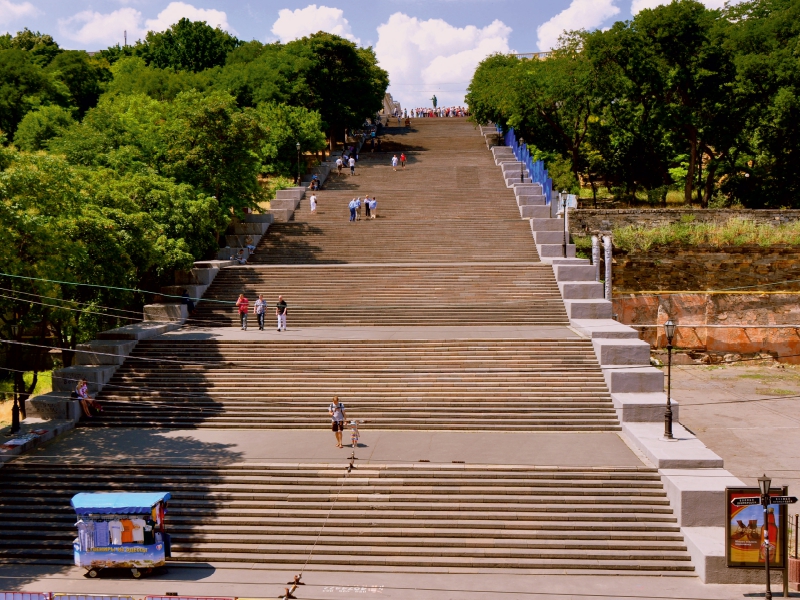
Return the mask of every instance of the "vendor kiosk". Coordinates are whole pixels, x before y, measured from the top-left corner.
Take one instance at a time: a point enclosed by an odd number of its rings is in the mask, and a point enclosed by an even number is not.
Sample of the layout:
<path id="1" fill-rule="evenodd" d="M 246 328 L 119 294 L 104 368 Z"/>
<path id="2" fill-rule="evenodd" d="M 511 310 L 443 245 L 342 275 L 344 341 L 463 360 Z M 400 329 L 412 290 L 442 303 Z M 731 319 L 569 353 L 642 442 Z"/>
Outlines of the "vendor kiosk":
<path id="1" fill-rule="evenodd" d="M 165 492 L 151 493 L 79 493 L 72 498 L 71 503 L 78 516 L 78 536 L 73 543 L 75 565 L 86 568 L 90 577 L 96 577 L 103 568 L 129 568 L 135 578 L 141 577 L 142 572 L 148 573 L 157 567 L 163 566 L 170 555 L 170 537 L 165 531 L 165 514 L 170 494 Z"/>

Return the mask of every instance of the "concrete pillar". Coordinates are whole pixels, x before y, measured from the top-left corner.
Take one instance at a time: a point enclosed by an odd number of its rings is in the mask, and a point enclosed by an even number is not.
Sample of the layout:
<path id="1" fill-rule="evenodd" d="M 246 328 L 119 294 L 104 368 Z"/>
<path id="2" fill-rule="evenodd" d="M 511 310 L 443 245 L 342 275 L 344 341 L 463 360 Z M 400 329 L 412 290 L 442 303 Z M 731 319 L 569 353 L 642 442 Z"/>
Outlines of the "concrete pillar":
<path id="1" fill-rule="evenodd" d="M 612 240 L 611 236 L 603 236 L 603 241 L 605 257 L 605 299 L 611 302 L 612 290 L 612 267 L 613 253 Z"/>
<path id="2" fill-rule="evenodd" d="M 595 268 L 595 281 L 600 282 L 600 244 L 599 239 L 596 235 L 591 237 L 592 247 L 592 263 Z"/>

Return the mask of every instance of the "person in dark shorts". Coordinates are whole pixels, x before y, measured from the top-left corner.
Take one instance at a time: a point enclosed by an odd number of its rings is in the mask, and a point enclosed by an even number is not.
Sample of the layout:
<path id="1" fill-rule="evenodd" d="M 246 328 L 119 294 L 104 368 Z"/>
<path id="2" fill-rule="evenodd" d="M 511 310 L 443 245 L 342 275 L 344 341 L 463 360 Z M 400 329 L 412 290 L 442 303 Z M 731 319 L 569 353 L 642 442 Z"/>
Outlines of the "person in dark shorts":
<path id="1" fill-rule="evenodd" d="M 344 405 L 340 402 L 338 396 L 335 396 L 332 402 L 329 406 L 329 413 L 332 419 L 331 426 L 332 431 L 335 433 L 337 444 L 337 448 L 343 448 L 342 441 L 342 434 L 346 417 Z"/>

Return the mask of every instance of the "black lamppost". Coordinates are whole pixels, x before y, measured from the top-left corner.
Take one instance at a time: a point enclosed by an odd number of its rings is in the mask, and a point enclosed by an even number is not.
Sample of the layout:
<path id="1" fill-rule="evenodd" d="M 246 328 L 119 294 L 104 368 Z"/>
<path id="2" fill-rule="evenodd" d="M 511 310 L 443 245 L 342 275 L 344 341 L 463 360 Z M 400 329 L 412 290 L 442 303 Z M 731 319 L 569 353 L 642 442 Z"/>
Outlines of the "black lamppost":
<path id="1" fill-rule="evenodd" d="M 671 405 L 671 357 L 673 337 L 675 333 L 676 324 L 669 318 L 664 325 L 665 332 L 667 340 L 668 364 L 667 377 L 667 400 L 665 414 L 665 428 L 664 437 L 669 440 L 673 439 L 672 425 L 673 423 L 673 415 Z"/>
<path id="2" fill-rule="evenodd" d="M 18 362 L 16 358 L 17 356 L 18 349 L 9 347 L 12 356 L 14 357 L 12 363 L 15 369 L 13 372 L 13 395 L 12 418 L 10 433 L 15 434 L 19 432 L 20 428 L 20 409 L 18 401 L 18 373 L 16 369 Z M 13 340 L 17 341 L 20 329 L 19 324 L 14 324 L 10 326 Z"/>
<path id="3" fill-rule="evenodd" d="M 299 141 L 296 143 L 297 155 L 297 179 L 298 185 L 299 185 L 301 181 L 300 170 L 300 153 L 301 145 Z"/>
<path id="4" fill-rule="evenodd" d="M 764 531 L 765 566 L 766 576 L 766 587 L 765 600 L 772 600 L 770 576 L 770 544 L 769 533 L 768 510 L 770 499 L 769 492 L 771 485 L 771 479 L 764 475 L 758 479 L 758 482 L 761 494 L 761 503 L 763 507 L 764 517 L 763 531 Z M 777 543 L 777 539 L 773 542 Z"/>

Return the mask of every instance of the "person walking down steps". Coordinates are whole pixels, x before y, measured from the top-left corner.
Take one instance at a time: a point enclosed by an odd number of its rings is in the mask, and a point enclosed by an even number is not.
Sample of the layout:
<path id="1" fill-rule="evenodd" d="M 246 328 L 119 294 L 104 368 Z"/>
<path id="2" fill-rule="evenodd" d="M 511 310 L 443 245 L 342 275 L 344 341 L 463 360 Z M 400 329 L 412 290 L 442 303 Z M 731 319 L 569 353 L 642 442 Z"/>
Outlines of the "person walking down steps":
<path id="1" fill-rule="evenodd" d="M 242 292 L 239 296 L 236 302 L 240 319 L 241 327 L 242 331 L 247 329 L 247 318 L 249 307 L 249 301 Z"/>
<path id="2" fill-rule="evenodd" d="M 337 443 L 336 448 L 343 448 L 342 441 L 342 434 L 346 417 L 344 404 L 339 401 L 338 396 L 334 396 L 332 402 L 329 406 L 329 413 L 332 419 L 331 428 L 335 435 Z"/>
<path id="3" fill-rule="evenodd" d="M 391 158 L 391 163 L 394 171 L 396 172 L 398 164 L 398 159 L 397 155 L 393 155 L 392 160 Z"/>
<path id="4" fill-rule="evenodd" d="M 254 307 L 254 311 L 257 317 L 259 330 L 262 331 L 264 330 L 265 313 L 266 312 L 267 302 L 264 300 L 263 295 L 259 295 L 258 299 L 255 303 Z"/>
<path id="5" fill-rule="evenodd" d="M 355 158 L 351 157 L 349 159 L 350 175 L 355 175 L 355 170 L 356 162 Z"/>
<path id="6" fill-rule="evenodd" d="M 282 296 L 279 296 L 278 301 L 276 305 L 276 314 L 278 327 L 277 331 L 280 332 L 281 330 L 286 331 L 286 318 L 288 310 L 287 305 Z"/>

